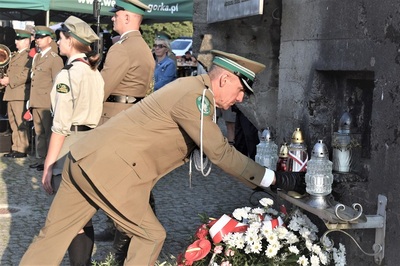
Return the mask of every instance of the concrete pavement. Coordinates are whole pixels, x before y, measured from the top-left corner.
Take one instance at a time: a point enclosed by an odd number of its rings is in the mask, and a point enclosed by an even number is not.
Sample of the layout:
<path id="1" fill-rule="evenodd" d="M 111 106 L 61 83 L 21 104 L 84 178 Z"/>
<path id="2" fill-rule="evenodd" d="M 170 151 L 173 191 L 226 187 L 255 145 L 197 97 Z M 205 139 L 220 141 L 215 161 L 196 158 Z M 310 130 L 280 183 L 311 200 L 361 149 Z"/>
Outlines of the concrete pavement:
<path id="1" fill-rule="evenodd" d="M 190 189 L 188 172 L 190 167 L 187 164 L 171 172 L 159 181 L 153 191 L 155 198 L 157 216 L 167 231 L 167 237 L 159 260 L 164 261 L 171 255 L 175 256 L 184 251 L 191 242 L 191 238 L 200 224 L 199 214 L 206 213 L 211 217 L 219 218 L 223 214 L 229 214 L 237 207 L 251 206 L 249 202 L 252 191 L 236 180 L 215 166 L 209 176 L 203 177 L 200 172 L 194 171 Z M 0 265 L 17 265 L 32 240 L 39 232 L 44 223 L 52 198 L 46 195 L 41 186 L 41 172 L 27 167 L 35 161 L 33 157 L 18 159 L 4 158 L 0 152 Z M 96 242 L 93 259 L 99 261 L 104 259 L 110 251 L 112 242 Z M 103 230 L 105 226 L 105 215 L 100 210 L 94 217 L 95 233 Z M 67 255 L 61 265 L 69 265 Z"/>

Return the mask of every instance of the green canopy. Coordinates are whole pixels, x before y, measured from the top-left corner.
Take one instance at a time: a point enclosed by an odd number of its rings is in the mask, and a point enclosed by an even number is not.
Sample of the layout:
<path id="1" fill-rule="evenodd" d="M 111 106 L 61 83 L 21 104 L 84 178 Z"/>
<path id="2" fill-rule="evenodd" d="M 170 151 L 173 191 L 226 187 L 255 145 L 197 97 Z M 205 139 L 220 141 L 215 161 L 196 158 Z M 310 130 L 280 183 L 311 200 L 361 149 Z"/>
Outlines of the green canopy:
<path id="1" fill-rule="evenodd" d="M 0 7 L 0 8 L 5 9 L 14 9 L 21 10 L 19 9 L 39 10 L 45 11 L 49 10 L 50 2 L 50 0 L 43 0 L 37 1 L 39 0 L 1 0 Z"/>
<path id="2" fill-rule="evenodd" d="M 17 13 L 26 10 L 49 11 L 51 19 L 61 21 L 65 20 L 69 13 L 73 13 L 73 15 L 84 14 L 84 19 L 89 19 L 93 14 L 93 2 L 97 0 L 0 0 L 0 10 L 4 11 L 8 10 L 8 18 L 13 15 L 9 12 Z M 187 21 L 191 21 L 193 14 L 193 0 L 140 0 L 151 8 L 144 16 L 144 22 L 164 22 Z M 109 11 L 115 4 L 116 0 L 100 0 L 101 6 L 100 15 L 107 20 L 113 15 Z M 16 19 L 20 19 L 16 15 Z M 52 16 L 56 14 L 58 16 Z"/>
<path id="3" fill-rule="evenodd" d="M 146 4 L 152 9 L 144 14 L 144 20 L 158 21 L 162 22 L 167 21 L 191 21 L 193 13 L 193 0 L 141 0 L 145 4 Z M 50 0 L 50 11 L 60 11 L 80 13 L 93 14 L 93 2 L 96 0 L 76 0 L 72 1 L 60 0 Z M 112 13 L 109 12 L 115 4 L 116 0 L 101 0 L 101 4 L 100 15 L 105 16 L 112 16 Z"/>

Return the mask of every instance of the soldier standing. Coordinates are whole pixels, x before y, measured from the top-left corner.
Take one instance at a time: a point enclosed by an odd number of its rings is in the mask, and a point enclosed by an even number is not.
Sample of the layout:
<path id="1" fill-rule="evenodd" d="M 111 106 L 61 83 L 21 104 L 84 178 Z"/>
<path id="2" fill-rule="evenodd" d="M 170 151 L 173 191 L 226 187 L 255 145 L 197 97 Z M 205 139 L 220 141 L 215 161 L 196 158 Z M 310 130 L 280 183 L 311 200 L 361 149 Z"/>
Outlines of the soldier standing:
<path id="1" fill-rule="evenodd" d="M 63 67 L 63 60 L 52 47 L 55 43 L 52 38 L 54 32 L 52 29 L 45 26 L 35 26 L 35 42 L 40 51 L 40 52 L 36 54 L 33 60 L 31 75 L 31 86 L 29 104 L 32 111 L 34 127 L 36 136 L 36 154 L 39 160 L 33 164 L 30 165 L 30 168 L 35 168 L 42 172 L 44 160 L 46 156 L 51 134 L 52 118 L 50 110 L 51 107 L 50 94 L 54 81 L 57 75 Z"/>
<path id="2" fill-rule="evenodd" d="M 5 76 L 0 80 L 0 84 L 7 87 L 6 88 L 3 100 L 8 102 L 7 105 L 7 110 L 11 131 L 12 129 L 12 147 L 11 152 L 4 154 L 4 157 L 13 158 L 22 158 L 27 156 L 27 152 L 29 145 L 28 129 L 23 120 L 23 115 L 26 110 L 26 102 L 29 98 L 31 81 L 30 76 L 30 72 L 32 64 L 32 59 L 29 55 L 29 49 L 31 41 L 31 32 L 24 30 L 16 29 L 15 43 L 18 50 L 12 57 Z"/>
<path id="3" fill-rule="evenodd" d="M 101 73 L 105 83 L 105 87 L 103 112 L 100 124 L 107 122 L 110 118 L 123 111 L 131 107 L 145 97 L 149 90 L 152 82 L 154 72 L 155 64 L 154 58 L 148 45 L 144 40 L 140 32 L 140 26 L 146 10 L 150 10 L 148 6 L 137 0 L 117 0 L 115 6 L 110 12 L 115 13 L 112 18 L 114 31 L 120 34 L 120 39 L 109 50 Z M 96 235 L 96 240 L 105 241 L 114 240 L 113 247 L 117 261 L 123 261 L 129 244 L 130 238 L 116 229 L 113 223 L 108 217 L 107 226 L 105 230 Z M 151 195 L 151 203 L 154 207 L 154 201 Z"/>

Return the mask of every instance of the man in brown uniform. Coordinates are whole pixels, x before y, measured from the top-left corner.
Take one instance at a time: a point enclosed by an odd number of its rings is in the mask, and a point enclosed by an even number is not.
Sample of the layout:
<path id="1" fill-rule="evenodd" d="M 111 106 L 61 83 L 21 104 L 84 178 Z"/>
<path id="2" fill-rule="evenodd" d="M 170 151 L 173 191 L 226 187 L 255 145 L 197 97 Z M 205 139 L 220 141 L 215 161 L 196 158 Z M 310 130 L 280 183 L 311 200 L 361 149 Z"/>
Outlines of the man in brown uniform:
<path id="1" fill-rule="evenodd" d="M 117 0 L 115 7 L 110 11 L 114 13 L 113 19 L 113 30 L 120 34 L 120 40 L 113 45 L 109 50 L 101 73 L 105 83 L 103 114 L 99 124 L 101 125 L 120 112 L 129 108 L 144 98 L 149 90 L 154 72 L 155 64 L 151 51 L 148 45 L 144 40 L 139 30 L 145 11 L 150 9 L 146 5 L 137 0 Z M 113 240 L 116 231 L 112 222 L 108 219 L 106 229 L 98 234 L 96 234 L 96 240 Z M 119 257 L 118 253 L 123 253 L 129 239 L 120 234 L 116 234 L 114 247 L 116 251 L 115 257 Z"/>
<path id="2" fill-rule="evenodd" d="M 103 113 L 100 123 L 101 124 L 120 112 L 132 106 L 146 96 L 146 92 L 149 90 L 152 77 L 154 72 L 155 64 L 151 51 L 148 45 L 144 40 L 139 30 L 145 11 L 150 9 L 146 5 L 137 0 L 117 0 L 115 7 L 110 11 L 115 13 L 112 19 L 113 23 L 113 29 L 121 35 L 120 40 L 113 45 L 108 52 L 104 66 L 101 72 L 103 78 L 105 82 L 105 89 Z"/>
<path id="3" fill-rule="evenodd" d="M 52 118 L 50 110 L 51 106 L 50 97 L 50 93 L 55 79 L 57 75 L 64 66 L 62 58 L 58 55 L 58 51 L 52 49 L 54 31 L 52 29 L 45 26 L 35 26 L 35 42 L 40 51 L 34 56 L 31 73 L 31 86 L 29 104 L 32 110 L 33 120 L 36 137 L 36 154 L 39 160 L 30 166 L 31 168 L 35 168 L 40 171 L 43 170 L 43 164 L 46 156 L 51 134 Z"/>
<path id="4" fill-rule="evenodd" d="M 29 31 L 16 29 L 16 37 L 15 42 L 18 52 L 13 55 L 10 61 L 7 71 L 7 75 L 0 80 L 0 84 L 7 87 L 6 88 L 3 100 L 8 102 L 7 106 L 7 110 L 11 131 L 12 129 L 12 149 L 10 153 L 4 154 L 4 157 L 15 158 L 22 158 L 27 156 L 27 152 L 29 145 L 28 129 L 23 120 L 23 115 L 26 110 L 26 102 L 29 98 L 30 85 L 30 71 L 32 64 L 32 59 L 29 55 L 29 51 L 31 34 Z"/>
<path id="5" fill-rule="evenodd" d="M 189 156 L 197 147 L 201 148 L 198 157 L 203 158 L 202 151 L 216 165 L 252 188 L 274 186 L 288 190 L 304 191 L 304 173 L 282 172 L 275 172 L 264 167 L 242 154 L 229 144 L 216 123 L 215 111 L 216 107 L 227 109 L 235 103 L 243 100 L 245 91 L 253 92 L 252 84 L 256 74 L 264 69 L 264 65 L 239 56 L 218 51 L 213 51 L 214 55 L 213 65 L 208 74 L 178 79 L 151 94 L 137 104 L 116 116 L 100 127 L 93 130 L 85 137 L 71 146 L 69 157 L 64 167 L 62 183 L 49 211 L 45 226 L 23 257 L 20 265 L 59 265 L 70 242 L 83 225 L 101 208 L 132 238 L 124 265 L 154 265 L 162 248 L 166 235 L 165 230 L 156 217 L 150 206 L 148 199 L 152 189 L 160 178 L 188 161 Z"/>

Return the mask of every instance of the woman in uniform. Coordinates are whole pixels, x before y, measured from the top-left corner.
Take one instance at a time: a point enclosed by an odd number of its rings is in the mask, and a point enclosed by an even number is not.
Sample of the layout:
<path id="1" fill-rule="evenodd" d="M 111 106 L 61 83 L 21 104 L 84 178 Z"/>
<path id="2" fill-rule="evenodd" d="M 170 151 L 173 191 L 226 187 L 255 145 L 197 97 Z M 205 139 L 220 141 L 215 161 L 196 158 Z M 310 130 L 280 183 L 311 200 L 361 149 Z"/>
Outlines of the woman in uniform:
<path id="1" fill-rule="evenodd" d="M 57 184 L 60 179 L 63 165 L 70 146 L 72 144 L 87 134 L 89 131 L 97 126 L 101 116 L 104 93 L 104 82 L 97 68 L 100 61 L 100 56 L 91 50 L 90 44 L 99 39 L 93 30 L 83 21 L 71 15 L 64 23 L 60 31 L 60 38 L 58 42 L 60 53 L 68 58 L 66 66 L 60 71 L 55 80 L 51 93 L 51 98 L 53 118 L 52 133 L 48 150 L 44 166 L 44 170 L 42 178 L 43 187 L 47 193 L 52 194 L 57 190 Z M 78 234 L 71 243 L 68 249 L 71 265 L 90 265 L 90 259 L 93 248 L 94 230 L 90 220 L 86 225 L 82 224 L 83 229 Z"/>

